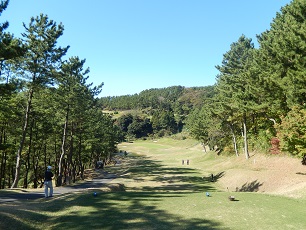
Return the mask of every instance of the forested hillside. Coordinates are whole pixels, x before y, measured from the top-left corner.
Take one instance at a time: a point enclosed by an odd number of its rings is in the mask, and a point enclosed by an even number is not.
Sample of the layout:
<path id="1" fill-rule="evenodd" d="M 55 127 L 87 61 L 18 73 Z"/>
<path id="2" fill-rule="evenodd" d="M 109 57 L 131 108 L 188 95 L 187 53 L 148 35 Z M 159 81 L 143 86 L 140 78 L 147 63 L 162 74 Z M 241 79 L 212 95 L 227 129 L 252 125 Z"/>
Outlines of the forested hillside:
<path id="1" fill-rule="evenodd" d="M 156 109 L 171 109 L 175 111 L 185 110 L 187 113 L 190 109 L 202 107 L 206 99 L 213 97 L 213 86 L 197 87 L 191 87 L 187 88 L 182 86 L 172 86 L 173 87 L 147 89 L 143 91 L 138 94 L 131 95 L 115 96 L 104 97 L 100 98 L 99 102 L 102 108 L 108 110 L 120 110 L 141 109 L 145 109 L 149 108 Z"/>
<path id="2" fill-rule="evenodd" d="M 170 135 L 182 132 L 186 119 L 191 111 L 202 108 L 205 104 L 209 105 L 214 95 L 214 86 L 194 87 L 173 86 L 159 89 L 150 89 L 142 91 L 139 94 L 99 98 L 99 104 L 104 110 L 113 111 L 113 114 L 119 114 L 119 111 L 130 111 L 118 116 L 116 116 L 115 123 L 121 129 L 128 139 L 139 138 L 154 136 L 161 137 L 166 135 Z"/>

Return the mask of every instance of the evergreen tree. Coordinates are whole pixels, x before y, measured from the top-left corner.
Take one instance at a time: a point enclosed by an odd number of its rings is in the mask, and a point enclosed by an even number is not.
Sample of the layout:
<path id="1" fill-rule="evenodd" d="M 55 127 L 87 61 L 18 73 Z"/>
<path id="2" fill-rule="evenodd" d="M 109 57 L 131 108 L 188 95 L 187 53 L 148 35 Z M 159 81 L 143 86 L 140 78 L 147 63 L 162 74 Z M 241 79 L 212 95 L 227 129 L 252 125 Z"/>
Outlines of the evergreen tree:
<path id="1" fill-rule="evenodd" d="M 68 47 L 64 48 L 56 47 L 57 40 L 63 33 L 64 28 L 62 24 L 58 25 L 52 20 L 49 20 L 48 16 L 42 14 L 36 18 L 32 17 L 28 26 L 24 25 L 24 27 L 26 32 L 22 34 L 27 52 L 25 54 L 20 64 L 20 69 L 17 73 L 17 75 L 27 80 L 28 98 L 25 113 L 22 135 L 17 153 L 15 177 L 11 188 L 17 187 L 20 176 L 21 160 L 21 156 L 26 138 L 29 122 L 32 104 L 32 100 L 34 96 L 34 92 L 39 90 L 41 88 L 53 84 L 54 79 L 54 75 L 60 65 L 61 57 L 66 54 Z"/>
<path id="2" fill-rule="evenodd" d="M 275 100 L 282 100 L 278 109 L 287 113 L 289 108 L 296 104 L 303 104 L 306 100 L 306 90 L 305 69 L 306 65 L 305 58 L 306 42 L 305 38 L 306 34 L 306 3 L 302 0 L 294 0 L 288 5 L 282 8 L 280 13 L 278 13 L 271 24 L 271 28 L 263 33 L 259 37 L 260 49 L 262 53 L 262 58 L 265 62 L 266 68 L 263 68 L 262 74 L 264 74 L 266 81 L 270 83 L 273 93 L 277 93 L 279 99 L 275 98 Z M 286 111 L 280 107 L 287 108 Z M 263 63 L 260 67 L 264 67 Z"/>
<path id="3" fill-rule="evenodd" d="M 232 111 L 227 115 L 226 120 L 232 123 L 236 120 L 240 120 L 242 124 L 243 135 L 244 139 L 244 148 L 245 156 L 248 160 L 249 156 L 247 133 L 248 132 L 247 125 L 247 118 L 250 107 L 253 107 L 248 103 L 252 102 L 252 95 L 249 88 L 250 82 L 250 77 L 249 64 L 251 61 L 252 53 L 254 46 L 251 40 L 242 35 L 238 40 L 238 41 L 231 44 L 231 48 L 228 52 L 224 54 L 223 60 L 221 66 L 215 66 L 220 72 L 217 78 L 217 83 L 216 88 L 218 92 L 219 102 L 223 111 Z"/>
<path id="4" fill-rule="evenodd" d="M 58 179 L 57 181 L 58 185 L 62 185 L 63 173 L 63 160 L 66 153 L 69 162 L 66 165 L 66 170 L 71 178 L 71 168 L 73 165 L 72 157 L 74 146 L 74 141 L 73 141 L 76 130 L 84 124 L 87 114 L 86 112 L 94 105 L 94 96 L 100 94 L 103 84 L 93 89 L 90 88 L 92 84 L 87 84 L 89 69 L 84 69 L 85 60 L 81 60 L 77 57 L 72 57 L 61 65 L 61 72 L 57 78 L 58 89 L 57 90 L 57 94 L 59 98 L 57 108 L 58 113 L 62 115 L 64 125 L 61 148 L 61 152 L 58 164 Z M 68 132 L 70 132 L 69 136 L 70 140 L 69 145 L 67 142 Z"/>

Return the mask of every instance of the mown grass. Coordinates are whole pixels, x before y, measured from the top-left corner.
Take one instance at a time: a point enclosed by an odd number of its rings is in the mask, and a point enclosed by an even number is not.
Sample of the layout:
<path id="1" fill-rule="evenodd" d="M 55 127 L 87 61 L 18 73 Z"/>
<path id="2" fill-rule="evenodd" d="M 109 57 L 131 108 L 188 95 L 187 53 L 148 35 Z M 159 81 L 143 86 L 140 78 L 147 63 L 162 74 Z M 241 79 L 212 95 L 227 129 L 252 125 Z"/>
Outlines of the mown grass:
<path id="1" fill-rule="evenodd" d="M 125 191 L 115 192 L 100 192 L 95 196 L 89 191 L 82 193 L 60 196 L 53 199 L 7 203 L 2 203 L 0 207 L 0 229 L 117 229 L 235 229 L 305 229 L 305 210 L 306 204 L 305 200 L 301 200 L 255 193 L 243 192 L 236 193 L 219 190 L 215 182 L 211 182 L 209 176 L 211 172 L 217 173 L 216 169 L 211 162 L 218 164 L 220 159 L 211 154 L 206 154 L 195 146 L 196 142 L 167 140 L 163 139 L 156 142 L 148 141 L 143 141 L 121 144 L 120 148 L 132 153 L 122 160 L 122 164 L 106 169 L 119 176 L 112 182 L 125 184 Z M 181 159 L 190 159 L 190 165 L 182 164 Z M 234 195 L 237 201 L 229 201 L 228 195 Z M 210 196 L 205 196 L 208 191 Z"/>
<path id="2" fill-rule="evenodd" d="M 204 193 L 188 193 L 160 191 L 158 192 L 154 191 L 150 192 L 145 191 L 135 192 L 98 193 L 97 197 L 89 193 L 70 195 L 57 199 L 41 202 L 25 202 L 21 204 L 0 205 L 0 228 L 3 229 L 304 229 L 305 225 L 305 203 L 290 199 L 281 197 L 258 194 L 244 193 L 239 194 L 236 201 L 230 201 L 227 199 L 228 195 L 226 192 L 211 192 L 211 197 L 206 197 Z"/>

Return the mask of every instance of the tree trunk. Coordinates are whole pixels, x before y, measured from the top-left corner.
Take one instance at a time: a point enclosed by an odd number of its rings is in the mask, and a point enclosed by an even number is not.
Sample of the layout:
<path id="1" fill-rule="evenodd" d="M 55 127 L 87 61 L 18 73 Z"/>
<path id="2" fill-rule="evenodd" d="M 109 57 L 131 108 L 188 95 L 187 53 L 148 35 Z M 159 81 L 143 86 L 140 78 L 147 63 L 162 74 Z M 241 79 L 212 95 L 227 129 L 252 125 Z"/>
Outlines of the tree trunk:
<path id="1" fill-rule="evenodd" d="M 246 159 L 249 159 L 248 145 L 247 134 L 247 130 L 246 119 L 246 115 L 244 112 L 243 121 L 243 128 L 244 144 L 244 151 Z"/>
<path id="2" fill-rule="evenodd" d="M 204 142 L 202 142 L 201 145 L 203 146 L 205 154 L 206 153 L 207 153 L 206 147 Z"/>
<path id="3" fill-rule="evenodd" d="M 23 187 L 26 188 L 28 187 L 28 176 L 30 168 L 30 157 L 32 146 L 33 130 L 34 123 L 34 119 L 32 119 L 31 122 L 30 130 L 29 143 L 27 154 L 25 161 L 25 167 L 26 169 L 24 177 L 24 183 Z"/>
<path id="4" fill-rule="evenodd" d="M 63 163 L 62 165 L 64 155 L 65 153 L 65 145 L 67 136 L 67 132 L 69 116 L 69 104 L 66 113 L 64 128 L 63 133 L 63 137 L 61 149 L 61 154 L 59 159 L 58 170 L 57 186 L 61 186 L 62 184 L 63 172 Z"/>
<path id="5" fill-rule="evenodd" d="M 304 155 L 301 162 L 303 164 L 301 165 L 306 165 L 306 155 Z"/>
<path id="6" fill-rule="evenodd" d="M 31 105 L 34 91 L 31 89 L 29 90 L 29 95 L 27 104 L 24 122 L 24 126 L 22 132 L 22 136 L 17 153 L 16 164 L 15 175 L 14 180 L 12 184 L 11 188 L 15 188 L 17 187 L 20 176 L 21 160 L 21 156 L 26 137 L 29 119 L 31 109 Z"/>
<path id="7" fill-rule="evenodd" d="M 5 148 L 2 152 L 1 160 L 0 175 L 0 189 L 4 189 L 5 188 L 6 172 L 6 165 L 7 155 L 7 151 Z M 6 144 L 6 133 L 4 128 L 2 127 L 1 131 L 0 140 L 0 144 Z"/>
<path id="8" fill-rule="evenodd" d="M 7 154 L 6 149 L 5 152 L 4 150 L 2 154 L 1 169 L 1 173 L 0 177 L 1 175 L 0 182 L 0 188 L 3 189 L 5 188 L 6 174 L 6 168 Z"/>
<path id="9" fill-rule="evenodd" d="M 70 140 L 70 144 L 69 153 L 67 159 L 67 168 L 68 174 L 67 183 L 70 184 L 73 177 L 73 170 L 74 166 L 72 158 L 74 150 L 74 124 L 72 121 L 71 125 Z"/>
<path id="10" fill-rule="evenodd" d="M 84 174 L 83 165 L 81 153 L 82 149 L 82 137 L 80 133 L 79 137 L 78 150 L 78 163 L 80 174 L 81 179 L 83 180 L 84 178 Z"/>
<path id="11" fill-rule="evenodd" d="M 233 142 L 235 153 L 238 158 L 239 155 L 237 145 L 236 137 L 234 131 L 233 126 L 231 123 L 229 126 L 232 134 Z"/>
<path id="12" fill-rule="evenodd" d="M 35 154 L 32 155 L 33 173 L 34 171 L 33 180 L 33 187 L 36 188 L 38 187 L 38 182 L 37 184 L 38 179 L 37 166 L 37 156 L 36 158 Z"/>

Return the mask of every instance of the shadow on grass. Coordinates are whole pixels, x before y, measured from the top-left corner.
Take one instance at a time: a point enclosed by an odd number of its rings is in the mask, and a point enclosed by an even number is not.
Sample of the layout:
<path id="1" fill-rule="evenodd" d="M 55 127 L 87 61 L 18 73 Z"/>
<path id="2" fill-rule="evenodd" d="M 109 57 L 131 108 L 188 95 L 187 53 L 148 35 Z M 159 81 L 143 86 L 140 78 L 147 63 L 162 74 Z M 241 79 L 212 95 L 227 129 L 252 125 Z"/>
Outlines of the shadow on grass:
<path id="1" fill-rule="evenodd" d="M 0 229 L 5 229 L 9 230 L 14 229 L 68 229 L 78 230 L 89 229 L 107 229 L 111 230 L 124 229 L 142 230 L 147 229 L 165 230 L 171 229 L 182 230 L 180 229 L 205 230 L 227 229 L 221 223 L 203 218 L 193 218 L 191 213 L 187 216 L 183 214 L 174 214 L 170 212 L 171 208 L 161 208 L 161 203 L 170 197 L 177 197 L 184 196 L 184 193 L 164 192 L 115 192 L 111 193 L 100 193 L 94 197 L 91 193 L 75 194 L 71 194 L 63 196 L 57 199 L 51 199 L 43 202 L 35 201 L 29 201 L 19 205 L 13 204 L 11 208 L 1 206 L 0 209 Z"/>
<path id="2" fill-rule="evenodd" d="M 225 173 L 223 170 L 222 172 L 215 174 L 211 174 L 210 176 L 202 177 L 202 179 L 208 182 L 216 182 L 222 177 L 226 174 Z"/>
<path id="3" fill-rule="evenodd" d="M 225 175 L 225 172 L 223 171 L 214 175 L 214 181 L 217 181 Z"/>
<path id="4" fill-rule="evenodd" d="M 154 160 L 141 156 L 137 156 L 135 157 L 130 157 L 129 159 L 132 163 L 125 169 L 121 168 L 124 173 L 123 175 L 119 175 L 119 177 L 127 179 L 132 179 L 138 182 L 144 182 L 148 177 L 151 183 L 154 184 L 154 182 L 159 182 L 154 185 L 150 186 L 145 186 L 143 191 L 178 192 L 187 192 L 191 193 L 194 192 L 215 191 L 215 188 L 209 184 L 200 176 L 200 172 L 195 169 L 183 167 L 167 167 L 162 165 L 160 161 Z M 217 178 L 219 178 L 225 173 L 223 172 L 218 174 Z M 114 171 L 114 168 L 109 169 Z M 115 173 L 120 174 L 118 171 Z M 164 185 L 159 185 L 162 183 Z M 120 168 L 116 170 L 120 170 Z"/>
<path id="5" fill-rule="evenodd" d="M 159 229 L 174 229 L 178 230 L 183 229 L 220 229 L 220 223 L 202 218 L 201 219 L 188 217 L 184 220 L 181 215 L 179 216 L 175 215 L 159 208 L 159 204 L 170 195 L 167 193 L 145 192 L 120 192 L 116 193 L 107 193 L 101 194 L 94 198 L 90 198 L 85 195 L 80 196 L 73 200 L 63 201 L 62 207 L 56 204 L 57 209 L 52 211 L 60 211 L 57 208 L 64 209 L 66 205 L 72 206 L 77 205 L 81 209 L 91 208 L 89 209 L 93 210 L 83 215 L 79 215 L 79 209 L 71 213 L 67 216 L 61 216 L 55 219 L 56 224 L 52 226 L 55 229 L 110 229 L 114 230 L 121 229 Z"/>
<path id="6" fill-rule="evenodd" d="M 54 199 L 47 200 L 43 199 L 35 201 L 26 201 L 14 207 L 14 204 L 9 208 L 0 207 L 0 229 L 8 225 L 5 229 L 72 229 L 76 230 L 87 229 L 108 229 L 112 230 L 123 229 L 168 229 L 191 229 L 195 230 L 200 229 L 226 229 L 222 223 L 203 218 L 194 218 L 192 213 L 186 214 L 183 210 L 181 215 L 170 211 L 178 206 L 169 207 L 161 206 L 166 199 L 178 197 L 184 198 L 185 194 L 190 193 L 208 191 L 215 191 L 214 187 L 211 186 L 199 176 L 200 174 L 196 169 L 176 167 L 166 167 L 159 162 L 145 157 L 131 157 L 127 165 L 123 164 L 115 167 L 109 168 L 110 172 L 114 174 L 118 177 L 129 179 L 152 180 L 152 186 L 146 186 L 140 187 L 141 191 L 136 188 L 128 192 L 99 193 L 98 196 L 93 196 L 92 193 L 74 194 L 70 194 Z"/>
<path id="7" fill-rule="evenodd" d="M 34 206 L 35 202 L 30 201 L 30 202 L 26 201 L 22 201 L 26 203 L 27 204 L 16 204 L 11 203 L 8 205 L 4 204 L 0 206 L 0 229 L 11 230 L 17 230 L 21 229 L 26 230 L 43 229 L 47 229 L 45 224 L 43 223 L 47 223 L 48 217 L 45 215 L 38 212 L 30 209 Z"/>
<path id="8" fill-rule="evenodd" d="M 241 186 L 241 188 L 236 187 L 238 188 L 236 188 L 236 192 L 256 192 L 260 189 L 258 188 L 264 184 L 262 183 L 261 183 L 256 180 L 250 183 L 246 183 Z"/>
<path id="9" fill-rule="evenodd" d="M 221 223 L 203 218 L 193 218 L 192 213 L 188 216 L 175 214 L 171 212 L 171 208 L 167 207 L 161 208 L 161 204 L 166 199 L 177 197 L 183 197 L 189 193 L 208 191 L 215 191 L 215 188 L 201 178 L 198 170 L 184 167 L 168 167 L 163 165 L 160 161 L 141 156 L 128 157 L 128 164 L 123 164 L 119 166 L 109 168 L 110 172 L 116 174 L 119 178 L 132 179 L 139 182 L 150 180 L 150 185 L 141 186 L 131 189 L 127 192 L 102 193 L 95 197 L 90 194 L 68 198 L 60 205 L 55 206 L 53 211 L 51 207 L 51 212 L 64 210 L 66 205 L 70 209 L 74 204 L 81 209 L 91 209 L 92 211 L 80 216 L 78 211 L 71 213 L 67 216 L 58 217 L 54 226 L 55 229 L 85 229 L 110 229 L 114 230 L 121 229 L 174 229 L 178 230 L 183 229 L 221 229 Z"/>

